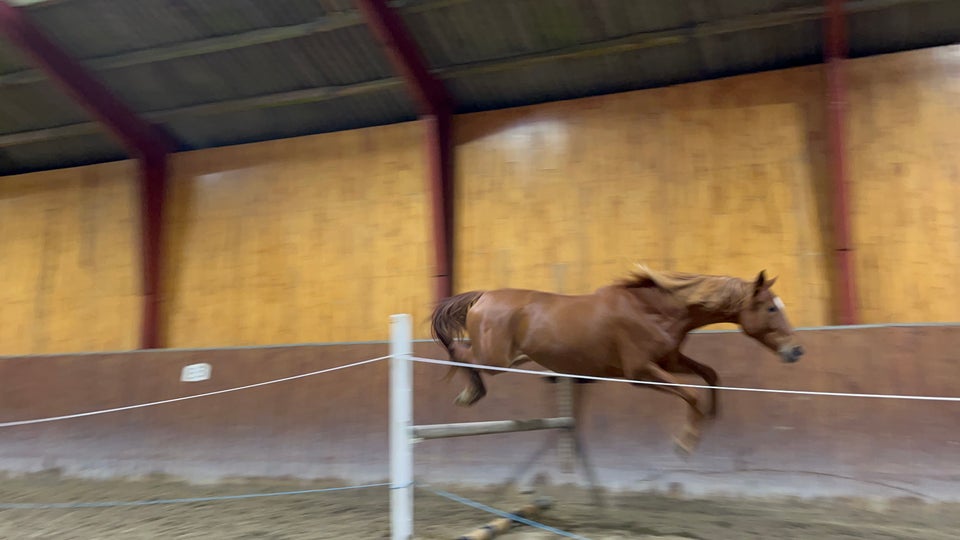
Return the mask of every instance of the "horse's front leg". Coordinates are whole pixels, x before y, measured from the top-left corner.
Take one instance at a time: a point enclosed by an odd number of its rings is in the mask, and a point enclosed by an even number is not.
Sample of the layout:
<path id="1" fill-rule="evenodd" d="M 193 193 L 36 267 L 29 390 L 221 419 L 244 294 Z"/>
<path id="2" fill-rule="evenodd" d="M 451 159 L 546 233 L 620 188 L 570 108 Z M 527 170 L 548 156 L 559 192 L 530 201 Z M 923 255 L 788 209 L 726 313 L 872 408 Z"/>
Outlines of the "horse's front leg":
<path id="1" fill-rule="evenodd" d="M 698 399 L 695 393 L 686 387 L 651 385 L 654 389 L 679 396 L 688 403 L 688 412 L 687 423 L 682 434 L 675 438 L 675 443 L 680 450 L 687 454 L 691 454 L 699 442 L 702 421 L 704 417 L 698 406 Z M 672 384 L 681 384 L 679 380 L 670 373 L 655 364 L 651 363 L 644 369 L 643 378 L 651 381 Z"/>

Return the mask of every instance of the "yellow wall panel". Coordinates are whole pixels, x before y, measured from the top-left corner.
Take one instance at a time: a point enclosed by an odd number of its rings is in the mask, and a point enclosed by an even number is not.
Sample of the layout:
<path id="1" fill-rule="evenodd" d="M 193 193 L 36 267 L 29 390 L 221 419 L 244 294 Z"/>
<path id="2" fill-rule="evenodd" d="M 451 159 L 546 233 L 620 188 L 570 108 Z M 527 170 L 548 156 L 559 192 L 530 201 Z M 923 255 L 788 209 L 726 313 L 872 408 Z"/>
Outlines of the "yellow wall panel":
<path id="1" fill-rule="evenodd" d="M 956 300 L 960 295 L 960 140 L 955 134 L 960 117 L 960 82 L 956 76 L 960 45 L 864 59 L 850 63 L 850 100 L 849 123 L 852 224 L 856 254 L 855 261 L 864 322 L 905 321 L 960 321 L 960 310 Z"/>
<path id="2" fill-rule="evenodd" d="M 383 339 L 389 314 L 409 310 L 421 323 L 431 304 L 428 204 L 419 124 L 413 123 L 182 154 L 175 156 L 168 258 L 168 324 L 170 345 L 179 347 Z"/>
<path id="3" fill-rule="evenodd" d="M 4 268 L 0 281 L 0 328 L 0 354 L 46 353 L 85 350 L 125 349 L 137 346 L 139 322 L 139 253 L 135 250 L 138 233 L 133 217 L 136 198 L 135 172 L 130 163 L 111 163 L 100 165 L 7 177 L 0 180 L 0 255 Z"/>

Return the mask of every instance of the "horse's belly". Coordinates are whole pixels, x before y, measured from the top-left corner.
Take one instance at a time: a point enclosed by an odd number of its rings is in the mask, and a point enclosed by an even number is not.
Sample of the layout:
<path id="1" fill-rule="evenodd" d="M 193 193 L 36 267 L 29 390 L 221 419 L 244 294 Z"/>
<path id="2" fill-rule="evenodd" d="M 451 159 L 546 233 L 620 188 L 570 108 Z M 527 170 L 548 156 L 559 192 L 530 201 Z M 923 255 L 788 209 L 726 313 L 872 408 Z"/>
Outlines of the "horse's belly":
<path id="1" fill-rule="evenodd" d="M 623 377 L 623 371 L 618 362 L 614 359 L 613 354 L 599 354 L 596 349 L 591 350 L 564 349 L 564 350 L 538 351 L 534 354 L 526 354 L 531 360 L 547 369 L 560 373 L 600 377 Z"/>

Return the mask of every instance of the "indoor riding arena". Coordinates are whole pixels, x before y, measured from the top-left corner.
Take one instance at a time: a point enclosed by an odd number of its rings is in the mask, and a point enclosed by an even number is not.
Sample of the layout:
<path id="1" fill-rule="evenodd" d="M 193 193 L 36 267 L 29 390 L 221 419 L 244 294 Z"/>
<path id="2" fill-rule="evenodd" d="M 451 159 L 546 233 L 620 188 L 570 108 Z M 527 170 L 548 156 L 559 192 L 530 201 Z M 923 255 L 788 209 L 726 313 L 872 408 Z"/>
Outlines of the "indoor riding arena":
<path id="1" fill-rule="evenodd" d="M 960 2 L 951 0 L 0 0 L 0 539 L 355 539 L 359 540 L 620 539 L 954 539 L 960 530 L 960 104 Z"/>

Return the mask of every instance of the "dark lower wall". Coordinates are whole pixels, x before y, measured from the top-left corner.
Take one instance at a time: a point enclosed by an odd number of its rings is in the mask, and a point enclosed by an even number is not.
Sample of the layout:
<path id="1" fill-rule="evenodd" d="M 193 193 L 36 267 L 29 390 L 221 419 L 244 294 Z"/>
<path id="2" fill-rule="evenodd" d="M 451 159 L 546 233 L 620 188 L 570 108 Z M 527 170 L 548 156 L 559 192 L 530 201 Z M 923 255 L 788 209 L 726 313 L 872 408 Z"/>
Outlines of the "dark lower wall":
<path id="1" fill-rule="evenodd" d="M 415 446 L 418 479 L 435 482 L 496 483 L 514 479 L 524 484 L 543 478 L 627 490 L 679 487 L 689 492 L 820 494 L 899 496 L 919 494 L 942 499 L 960 497 L 960 403 L 722 392 L 720 418 L 707 427 L 697 453 L 686 458 L 675 454 L 670 438 L 683 424 L 685 408 L 678 398 L 622 383 L 576 385 L 581 463 L 573 474 L 563 474 L 557 463 L 556 432 L 531 432 L 428 441 Z M 244 476 L 286 476 L 339 479 L 348 482 L 383 481 L 388 473 L 388 363 L 378 363 L 233 393 L 96 416 L 0 430 L 0 469 L 15 472 L 56 469 L 75 476 L 120 476 L 165 473 L 197 480 Z M 387 354 L 387 344 L 365 344 L 8 358 L 0 360 L 0 421 L 54 416 L 195 394 L 303 373 Z M 692 335 L 685 351 L 718 369 L 725 385 L 806 390 L 960 396 L 960 327 L 892 327 L 805 331 L 801 336 L 810 353 L 798 364 L 786 365 L 739 333 Z M 555 386 L 538 377 L 509 373 L 487 378 L 489 395 L 470 410 L 452 406 L 462 381 L 442 383 L 445 366 L 416 365 L 415 414 L 417 424 L 555 416 Z M 181 366 L 202 361 L 213 365 L 213 379 L 199 383 L 179 383 Z M 433 344 L 416 344 L 417 355 L 445 358 Z"/>

